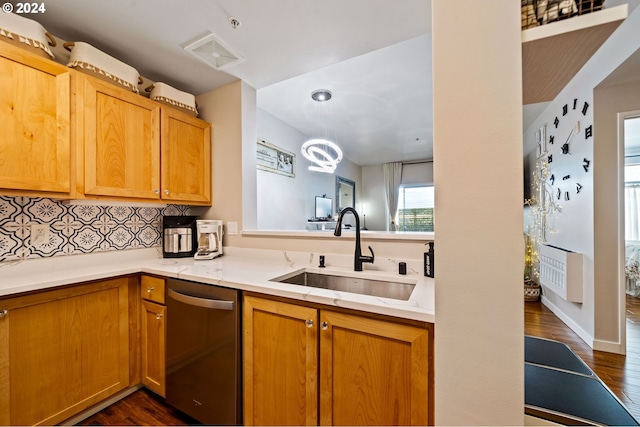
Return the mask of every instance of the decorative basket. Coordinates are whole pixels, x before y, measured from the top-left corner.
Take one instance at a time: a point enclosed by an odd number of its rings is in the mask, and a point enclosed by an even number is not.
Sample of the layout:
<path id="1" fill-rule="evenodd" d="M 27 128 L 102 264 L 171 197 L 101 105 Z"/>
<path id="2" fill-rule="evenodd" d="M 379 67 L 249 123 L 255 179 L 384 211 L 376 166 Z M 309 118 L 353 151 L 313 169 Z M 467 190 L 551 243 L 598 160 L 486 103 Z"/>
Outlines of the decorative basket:
<path id="1" fill-rule="evenodd" d="M 197 116 L 198 114 L 195 96 L 186 92 L 180 91 L 165 83 L 160 82 L 156 82 L 145 89 L 149 94 L 150 99 L 160 102 L 173 108 L 177 109 L 193 116 Z"/>
<path id="2" fill-rule="evenodd" d="M 87 43 L 83 42 L 67 42 L 62 45 L 71 52 L 70 58 L 67 66 L 98 78 L 107 82 L 114 83 L 134 92 L 139 94 L 138 85 L 143 82 L 137 70 L 125 63 L 118 60 Z"/>
<path id="3" fill-rule="evenodd" d="M 524 280 L 524 298 L 525 302 L 534 302 L 539 301 L 541 293 L 541 289 L 540 285 L 531 280 Z"/>
<path id="4" fill-rule="evenodd" d="M 46 31 L 44 27 L 35 21 L 12 13 L 0 13 L 0 40 L 4 41 L 27 50 L 42 57 L 50 59 L 54 59 L 54 55 L 48 46 L 56 47 L 56 42 L 52 35 Z"/>
<path id="5" fill-rule="evenodd" d="M 522 30 L 546 24 L 598 11 L 602 9 L 605 0 L 521 0 L 521 26 Z"/>

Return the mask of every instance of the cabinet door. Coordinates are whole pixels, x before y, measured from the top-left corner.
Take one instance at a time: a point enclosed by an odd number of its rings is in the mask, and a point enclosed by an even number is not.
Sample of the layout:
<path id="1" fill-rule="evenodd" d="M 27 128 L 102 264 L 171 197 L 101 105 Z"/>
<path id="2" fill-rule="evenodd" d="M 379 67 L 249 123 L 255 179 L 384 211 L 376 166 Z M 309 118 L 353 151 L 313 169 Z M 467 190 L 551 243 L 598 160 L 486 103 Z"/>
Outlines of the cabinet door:
<path id="1" fill-rule="evenodd" d="M 71 189 L 70 86 L 70 70 L 63 66 L 31 54 L 22 49 L 0 42 L 0 132 L 0 189 L 59 193 L 68 195 Z"/>
<path id="2" fill-rule="evenodd" d="M 18 297 L 0 300 L 0 310 L 6 310 L 6 314 L 0 318 L 0 335 L 3 339 L 0 352 L 0 379 L 4 380 L 0 388 L 0 423 L 11 425 L 57 424 L 129 386 L 129 355 L 128 282 L 125 277 Z"/>
<path id="3" fill-rule="evenodd" d="M 162 199 L 171 202 L 184 202 L 190 204 L 211 205 L 211 124 L 193 117 L 187 114 L 167 107 L 162 107 L 161 125 L 162 165 L 161 171 L 162 193 Z"/>
<path id="4" fill-rule="evenodd" d="M 141 96 L 93 78 L 85 76 L 79 76 L 83 81 L 83 93 L 78 110 L 79 117 L 83 117 L 84 161 L 85 186 L 84 193 L 88 195 L 128 198 L 159 199 L 160 148 L 159 121 L 160 108 L 158 104 Z"/>
<path id="5" fill-rule="evenodd" d="M 320 425 L 425 425 L 433 421 L 429 416 L 428 380 L 429 354 L 429 331 L 411 326 L 322 310 L 320 314 L 321 325 L 320 338 Z"/>
<path id="6" fill-rule="evenodd" d="M 143 310 L 142 311 L 142 381 L 145 386 L 164 397 L 165 395 L 165 374 L 166 310 L 165 306 L 147 301 L 142 301 Z"/>
<path id="7" fill-rule="evenodd" d="M 317 425 L 317 310 L 290 304 L 246 296 L 244 300 L 243 319 L 244 325 L 243 360 L 244 376 L 244 425 Z"/>

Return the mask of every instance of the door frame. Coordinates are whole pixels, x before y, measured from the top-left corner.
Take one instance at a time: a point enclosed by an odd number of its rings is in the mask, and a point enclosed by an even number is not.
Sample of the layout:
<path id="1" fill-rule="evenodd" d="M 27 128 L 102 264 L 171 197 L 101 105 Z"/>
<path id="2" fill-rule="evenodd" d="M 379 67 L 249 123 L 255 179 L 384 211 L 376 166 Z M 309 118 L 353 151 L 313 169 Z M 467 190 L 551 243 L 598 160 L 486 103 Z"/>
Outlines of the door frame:
<path id="1" fill-rule="evenodd" d="M 618 147 L 618 166 L 617 170 L 618 174 L 618 246 L 618 266 L 619 298 L 619 306 L 618 311 L 619 315 L 620 347 L 620 354 L 626 354 L 627 333 L 626 328 L 626 292 L 625 269 L 626 254 L 625 235 L 625 202 L 624 185 L 625 155 L 625 142 L 624 123 L 626 119 L 635 118 L 640 117 L 640 110 L 632 110 L 630 111 L 618 112 L 617 116 L 618 136 L 617 149 Z"/>

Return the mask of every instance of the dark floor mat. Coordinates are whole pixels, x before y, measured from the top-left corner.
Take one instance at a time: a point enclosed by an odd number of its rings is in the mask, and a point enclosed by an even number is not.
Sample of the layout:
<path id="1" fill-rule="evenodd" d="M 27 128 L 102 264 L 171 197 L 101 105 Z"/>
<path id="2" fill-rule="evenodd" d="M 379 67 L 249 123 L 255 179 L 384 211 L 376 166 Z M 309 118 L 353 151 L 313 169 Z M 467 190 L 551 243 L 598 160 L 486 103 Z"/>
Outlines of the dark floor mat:
<path id="1" fill-rule="evenodd" d="M 591 421 L 598 424 L 613 426 L 635 426 L 640 425 L 621 402 L 616 398 L 596 376 L 587 376 L 525 363 L 525 412 L 531 414 L 528 409 L 541 409 L 543 414 L 547 411 L 550 416 L 546 419 L 554 419 L 555 413 L 568 415 L 566 421 L 574 418 Z M 568 424 L 580 424 L 577 422 L 568 422 Z M 562 422 L 556 418 L 556 422 Z"/>
<path id="2" fill-rule="evenodd" d="M 594 375 L 593 371 L 565 344 L 558 341 L 529 336 L 525 336 L 525 362 L 578 373 L 585 375 Z"/>

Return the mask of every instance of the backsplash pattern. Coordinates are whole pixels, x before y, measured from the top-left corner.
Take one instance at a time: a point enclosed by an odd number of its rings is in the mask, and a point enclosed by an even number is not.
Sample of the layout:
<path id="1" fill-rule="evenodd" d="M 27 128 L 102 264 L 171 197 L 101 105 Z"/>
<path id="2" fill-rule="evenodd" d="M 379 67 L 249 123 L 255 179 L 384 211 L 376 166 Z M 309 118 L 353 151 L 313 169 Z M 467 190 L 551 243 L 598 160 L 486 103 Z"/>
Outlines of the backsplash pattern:
<path id="1" fill-rule="evenodd" d="M 161 245 L 162 215 L 190 215 L 190 207 L 179 205 L 169 205 L 165 208 L 147 207 L 72 205 L 46 198 L 10 197 L 0 196 L 0 262 L 6 261 L 119 250 L 156 247 Z M 49 242 L 35 247 L 31 243 L 31 228 L 32 224 L 49 224 Z"/>

